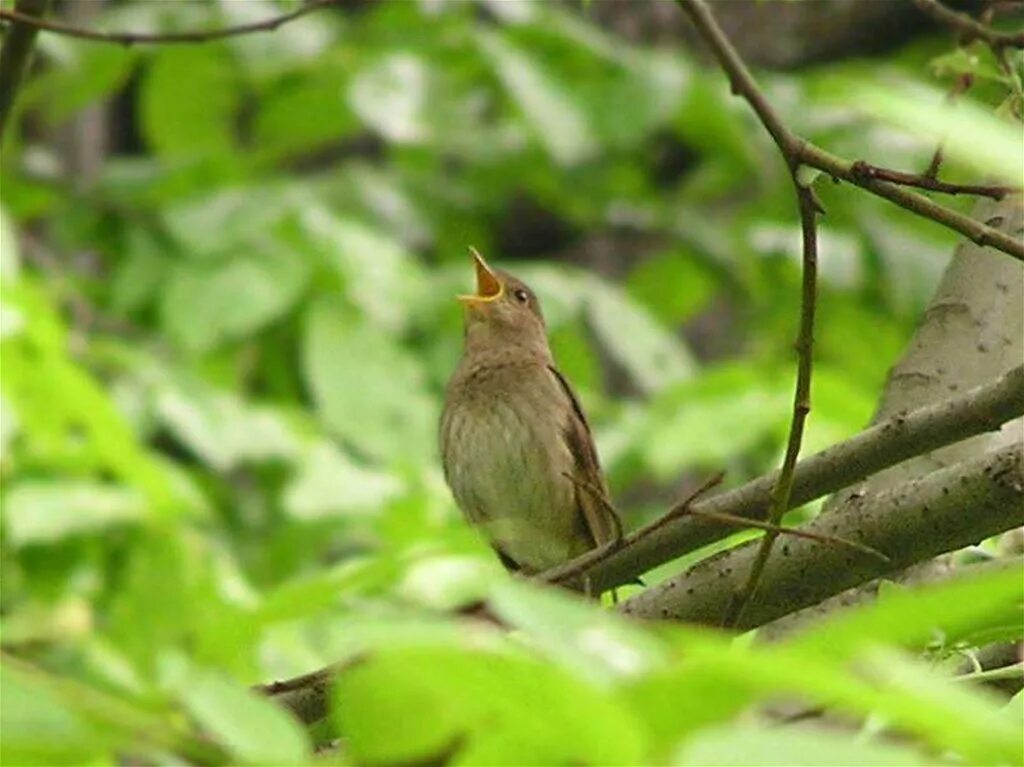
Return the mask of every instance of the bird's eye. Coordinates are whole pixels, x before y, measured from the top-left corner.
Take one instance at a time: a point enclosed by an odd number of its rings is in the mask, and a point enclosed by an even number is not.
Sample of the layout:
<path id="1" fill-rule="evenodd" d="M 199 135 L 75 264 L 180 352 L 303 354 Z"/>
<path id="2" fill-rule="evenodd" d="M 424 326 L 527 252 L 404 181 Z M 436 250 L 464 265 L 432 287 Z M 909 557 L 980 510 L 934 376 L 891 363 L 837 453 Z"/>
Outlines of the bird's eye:
<path id="1" fill-rule="evenodd" d="M 520 302 L 526 304 L 529 300 L 529 294 L 526 290 L 522 289 L 518 289 L 514 291 L 514 297 Z"/>

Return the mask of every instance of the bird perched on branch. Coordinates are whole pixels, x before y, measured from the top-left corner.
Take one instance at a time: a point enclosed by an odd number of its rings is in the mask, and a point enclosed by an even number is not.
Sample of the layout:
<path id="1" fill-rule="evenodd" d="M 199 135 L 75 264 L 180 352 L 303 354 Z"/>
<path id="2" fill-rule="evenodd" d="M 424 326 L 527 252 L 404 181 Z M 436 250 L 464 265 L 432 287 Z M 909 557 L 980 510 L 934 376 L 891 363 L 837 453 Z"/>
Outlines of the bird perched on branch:
<path id="1" fill-rule="evenodd" d="M 621 536 L 620 524 L 608 500 L 607 489 L 586 417 L 570 385 L 555 366 L 547 340 L 544 320 L 536 296 L 523 282 L 501 270 L 492 269 L 473 248 L 477 293 L 458 297 L 465 307 L 464 353 L 448 386 L 440 430 L 440 443 L 445 476 L 460 509 L 469 522 L 480 527 L 507 568 L 529 574 L 538 573 Z"/>

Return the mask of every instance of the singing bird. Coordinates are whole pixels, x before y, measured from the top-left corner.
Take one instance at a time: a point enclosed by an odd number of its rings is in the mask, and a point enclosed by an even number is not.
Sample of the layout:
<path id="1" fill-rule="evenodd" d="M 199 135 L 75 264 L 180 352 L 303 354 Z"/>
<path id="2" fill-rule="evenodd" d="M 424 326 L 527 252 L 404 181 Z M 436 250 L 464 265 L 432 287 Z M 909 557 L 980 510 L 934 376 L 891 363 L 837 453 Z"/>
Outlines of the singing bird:
<path id="1" fill-rule="evenodd" d="M 506 568 L 529 574 L 540 572 L 617 538 L 621 533 L 618 520 L 607 501 L 608 493 L 586 417 L 570 385 L 556 367 L 547 340 L 544 319 L 536 296 L 522 281 L 501 270 L 491 268 L 473 248 L 477 293 L 458 297 L 465 308 L 464 352 L 448 385 L 440 429 L 440 446 L 446 480 L 466 520 L 482 529 Z"/>

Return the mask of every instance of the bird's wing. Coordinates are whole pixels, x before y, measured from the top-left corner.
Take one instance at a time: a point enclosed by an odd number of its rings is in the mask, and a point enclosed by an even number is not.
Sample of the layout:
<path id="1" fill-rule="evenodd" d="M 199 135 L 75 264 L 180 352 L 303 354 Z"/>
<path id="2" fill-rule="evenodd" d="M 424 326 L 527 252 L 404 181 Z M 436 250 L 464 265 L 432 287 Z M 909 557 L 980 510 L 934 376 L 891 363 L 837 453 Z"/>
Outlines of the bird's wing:
<path id="1" fill-rule="evenodd" d="M 569 383 L 555 367 L 549 365 L 548 368 L 571 404 L 571 412 L 566 424 L 564 434 L 567 445 L 574 459 L 573 476 L 578 483 L 575 490 L 578 507 L 596 545 L 601 545 L 621 537 L 621 525 L 611 506 L 610 497 L 600 465 L 590 428 L 582 408 Z M 595 497 L 595 493 L 600 493 L 604 501 Z"/>

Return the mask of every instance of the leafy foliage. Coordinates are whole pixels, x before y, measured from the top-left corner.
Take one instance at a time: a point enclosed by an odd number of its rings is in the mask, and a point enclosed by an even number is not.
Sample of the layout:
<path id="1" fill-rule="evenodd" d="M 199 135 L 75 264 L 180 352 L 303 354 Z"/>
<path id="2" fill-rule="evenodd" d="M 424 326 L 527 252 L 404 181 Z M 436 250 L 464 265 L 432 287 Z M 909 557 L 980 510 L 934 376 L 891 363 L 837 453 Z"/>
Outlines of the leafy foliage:
<path id="1" fill-rule="evenodd" d="M 41 34 L 39 70 L 23 88 L 21 130 L 7 137 L 0 204 L 2 567 L 3 762 L 46 764 L 111 763 L 135 756 L 147 763 L 310 763 L 314 742 L 343 737 L 331 758 L 345 764 L 402 762 L 611 764 L 1020 762 L 1019 721 L 996 700 L 944 678 L 939 663 L 988 630 L 1020 637 L 1020 584 L 1004 575 L 901 595 L 770 648 L 695 629 L 636 626 L 560 595 L 507 581 L 484 544 L 460 521 L 439 474 L 434 433 L 444 383 L 460 351 L 460 317 L 451 296 L 470 282 L 464 248 L 470 243 L 526 278 L 541 294 L 557 359 L 586 403 L 613 488 L 633 525 L 667 505 L 677 488 L 723 466 L 736 484 L 773 466 L 786 428 L 799 264 L 789 182 L 761 132 L 720 79 L 677 50 L 625 44 L 573 8 L 496 1 L 475 3 L 382 3 L 311 14 L 274 32 L 194 46 L 127 49 Z M 868 420 L 888 366 L 899 354 L 955 240 L 950 234 L 865 196 L 822 186 L 822 301 L 810 450 L 852 434 Z M 923 167 L 934 143 L 867 120 L 845 97 L 821 103 L 830 82 L 857 83 L 875 114 L 904 124 L 909 108 L 878 85 L 894 73 L 921 80 L 929 56 L 940 73 L 976 67 L 929 40 L 882 58 L 871 76 L 858 61 L 765 78 L 785 118 L 801 131 L 852 156 Z M 97 19 L 113 28 L 168 30 L 246 22 L 281 10 L 269 0 L 196 4 L 122 2 Z M 343 661 L 351 663 L 333 691 L 333 714 L 316 738 L 245 686 Z M 98 104 L 111 104 L 118 144 L 93 175 L 81 175 L 51 139 L 53 132 Z M 782 697 L 830 706 L 859 723 L 857 740 L 767 723 L 755 707 Z M 447 613 L 481 597 L 513 631 L 504 633 Z M 921 650 L 940 629 L 946 639 L 932 669 L 895 649 Z M 552 263 L 571 250 L 585 266 Z M 985 122 L 1004 144 L 1003 124 Z"/>

